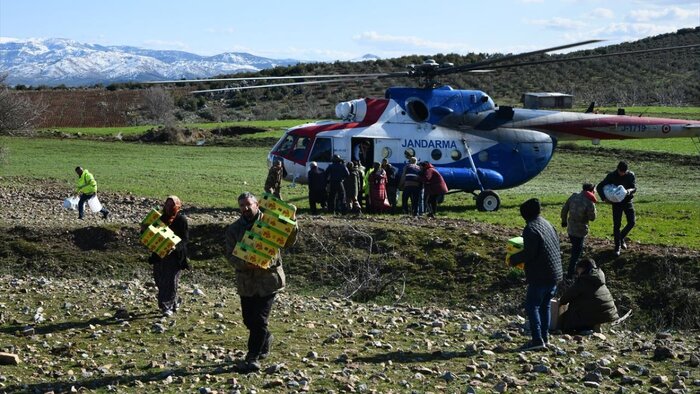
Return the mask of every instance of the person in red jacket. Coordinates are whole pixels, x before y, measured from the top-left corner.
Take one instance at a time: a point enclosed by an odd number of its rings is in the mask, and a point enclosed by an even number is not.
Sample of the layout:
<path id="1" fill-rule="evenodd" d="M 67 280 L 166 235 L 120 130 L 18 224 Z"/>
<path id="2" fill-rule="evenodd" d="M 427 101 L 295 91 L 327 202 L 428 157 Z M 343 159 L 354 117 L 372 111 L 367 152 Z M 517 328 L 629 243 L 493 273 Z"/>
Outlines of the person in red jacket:
<path id="1" fill-rule="evenodd" d="M 427 217 L 434 218 L 437 208 L 437 202 L 439 198 L 448 192 L 447 186 L 443 178 L 436 168 L 431 163 L 424 161 L 420 164 L 422 172 L 420 176 L 420 180 L 424 185 L 424 191 L 429 212 Z"/>

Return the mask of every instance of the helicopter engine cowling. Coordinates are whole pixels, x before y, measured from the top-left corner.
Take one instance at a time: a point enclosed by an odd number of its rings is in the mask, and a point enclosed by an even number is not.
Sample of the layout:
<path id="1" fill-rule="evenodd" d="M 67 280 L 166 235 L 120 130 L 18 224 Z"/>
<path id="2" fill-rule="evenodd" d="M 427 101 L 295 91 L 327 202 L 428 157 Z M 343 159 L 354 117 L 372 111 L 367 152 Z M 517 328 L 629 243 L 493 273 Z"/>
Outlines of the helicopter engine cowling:
<path id="1" fill-rule="evenodd" d="M 359 122 L 363 121 L 367 113 L 367 102 L 363 99 L 358 99 L 344 102 L 342 102 L 336 105 L 335 112 L 337 117 L 345 121 L 352 122 Z"/>

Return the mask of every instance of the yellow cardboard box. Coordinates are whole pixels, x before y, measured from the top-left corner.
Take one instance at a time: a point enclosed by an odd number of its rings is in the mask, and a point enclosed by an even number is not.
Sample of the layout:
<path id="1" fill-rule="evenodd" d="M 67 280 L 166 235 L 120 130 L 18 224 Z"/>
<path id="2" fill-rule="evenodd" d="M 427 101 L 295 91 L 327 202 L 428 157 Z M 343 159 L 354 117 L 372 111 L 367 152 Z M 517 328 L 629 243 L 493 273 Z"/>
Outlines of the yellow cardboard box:
<path id="1" fill-rule="evenodd" d="M 155 252 L 158 247 L 165 239 L 174 236 L 174 234 L 170 228 L 167 227 L 157 228 L 157 233 L 153 237 L 146 246 L 147 246 L 150 251 Z"/>
<path id="2" fill-rule="evenodd" d="M 274 244 L 276 247 L 281 248 L 285 245 L 289 235 L 281 231 L 274 228 L 266 223 L 260 221 L 256 221 L 252 228 L 252 232 L 260 236 L 266 240 Z"/>
<path id="3" fill-rule="evenodd" d="M 293 205 L 285 202 L 269 193 L 264 193 L 262 198 L 259 202 L 259 206 L 269 210 L 273 211 L 280 215 L 285 217 L 290 218 L 294 217 L 297 207 Z"/>
<path id="4" fill-rule="evenodd" d="M 271 242 L 266 240 L 259 235 L 249 231 L 246 231 L 243 238 L 241 242 L 242 243 L 255 249 L 255 250 L 273 258 L 277 257 L 279 253 L 279 248 L 275 244 Z"/>
<path id="5" fill-rule="evenodd" d="M 271 257 L 257 251 L 251 247 L 240 242 L 238 242 L 234 248 L 233 255 L 249 263 L 266 269 L 270 267 L 272 261 Z"/>
<path id="6" fill-rule="evenodd" d="M 512 255 L 519 252 L 523 249 L 524 245 L 523 237 L 515 237 L 508 240 L 506 247 L 506 257 L 505 262 L 507 267 L 510 267 L 510 259 Z M 521 269 L 524 269 L 524 265 L 522 262 L 514 267 Z"/>
<path id="7" fill-rule="evenodd" d="M 177 235 L 173 234 L 172 235 L 164 238 L 162 242 L 158 245 L 154 251 L 158 255 L 162 258 L 169 254 L 181 240 Z"/>
<path id="8" fill-rule="evenodd" d="M 274 211 L 263 209 L 263 213 L 261 221 L 283 232 L 288 235 L 290 235 L 296 226 L 296 221 L 291 220 L 287 217 L 279 215 Z"/>
<path id="9" fill-rule="evenodd" d="M 160 211 L 154 208 L 150 210 L 146 217 L 141 221 L 141 225 L 147 226 L 150 225 L 160 218 L 162 214 Z"/>

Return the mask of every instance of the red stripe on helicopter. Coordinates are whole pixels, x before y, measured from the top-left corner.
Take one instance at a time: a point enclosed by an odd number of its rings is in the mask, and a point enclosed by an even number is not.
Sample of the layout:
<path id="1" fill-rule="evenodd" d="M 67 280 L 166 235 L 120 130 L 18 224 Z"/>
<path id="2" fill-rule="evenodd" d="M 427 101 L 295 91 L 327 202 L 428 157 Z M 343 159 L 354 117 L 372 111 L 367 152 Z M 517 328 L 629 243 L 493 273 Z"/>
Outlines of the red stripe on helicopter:
<path id="1" fill-rule="evenodd" d="M 297 129 L 289 133 L 292 135 L 306 137 L 312 137 L 321 132 L 336 130 L 357 128 L 362 127 L 366 127 L 377 122 L 388 106 L 389 100 L 387 99 L 380 99 L 366 98 L 365 101 L 367 104 L 367 112 L 364 118 L 361 122 L 353 122 L 345 123 L 341 122 L 318 125 L 314 125 Z"/>
<path id="2" fill-rule="evenodd" d="M 656 118 L 634 118 L 627 116 L 606 116 L 593 119 L 580 120 L 568 122 L 556 123 L 536 126 L 537 129 L 543 129 L 553 133 L 570 134 L 591 138 L 604 139 L 632 139 L 637 138 L 632 134 L 618 134 L 615 132 L 627 132 L 624 130 L 617 130 L 618 127 L 643 126 L 659 126 L 670 130 L 670 124 L 687 124 L 686 120 L 680 120 Z M 606 131 L 594 130 L 600 128 L 613 128 L 616 130 Z"/>

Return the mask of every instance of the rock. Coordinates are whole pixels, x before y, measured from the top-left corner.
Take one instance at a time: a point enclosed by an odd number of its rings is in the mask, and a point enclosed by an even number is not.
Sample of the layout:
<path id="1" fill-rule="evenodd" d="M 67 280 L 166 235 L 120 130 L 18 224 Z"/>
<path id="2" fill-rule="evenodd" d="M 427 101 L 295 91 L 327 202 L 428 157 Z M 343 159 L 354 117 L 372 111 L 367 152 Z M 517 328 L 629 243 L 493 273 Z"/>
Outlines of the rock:
<path id="1" fill-rule="evenodd" d="M 596 371 L 597 372 L 591 372 L 585 375 L 583 379 L 584 383 L 587 382 L 595 382 L 599 383 L 601 382 L 603 378 L 601 373 Z"/>
<path id="2" fill-rule="evenodd" d="M 660 332 L 656 334 L 656 339 L 664 340 L 665 339 L 671 339 L 672 337 L 671 333 L 667 332 Z"/>
<path id="3" fill-rule="evenodd" d="M 583 382 L 584 386 L 591 388 L 598 388 L 600 387 L 600 383 L 599 382 L 591 381 L 585 381 Z"/>
<path id="4" fill-rule="evenodd" d="M 600 340 L 605 341 L 607 340 L 607 338 L 604 334 L 595 332 L 595 333 L 592 334 L 592 337 L 594 337 Z"/>
<path id="5" fill-rule="evenodd" d="M 195 288 L 192 292 L 192 294 L 196 296 L 200 296 L 204 295 L 204 293 L 201 289 L 197 288 Z"/>
<path id="6" fill-rule="evenodd" d="M 21 361 L 18 355 L 16 354 L 10 353 L 0 352 L 0 365 L 18 365 Z"/>
<path id="7" fill-rule="evenodd" d="M 286 384 L 283 383 L 285 382 L 280 379 L 274 379 L 276 380 L 269 381 L 265 383 L 264 382 L 263 388 L 268 389 L 280 387 L 282 387 Z"/>
<path id="8" fill-rule="evenodd" d="M 659 376 L 655 376 L 650 379 L 650 383 L 656 385 L 665 385 L 669 383 L 669 380 L 667 376 L 663 375 L 657 375 Z"/>
<path id="9" fill-rule="evenodd" d="M 447 371 L 440 377 L 444 380 L 448 383 L 449 383 L 455 380 L 456 378 L 454 374 L 453 374 L 449 371 Z"/>
<path id="10" fill-rule="evenodd" d="M 654 354 L 653 359 L 657 361 L 662 361 L 668 359 L 675 359 L 677 356 L 673 350 L 666 346 L 657 346 L 654 351 Z"/>
<path id="11" fill-rule="evenodd" d="M 499 392 L 497 393 L 502 393 L 506 392 L 508 388 L 508 384 L 506 382 L 502 381 L 501 381 L 494 386 L 494 391 Z"/>
<path id="12" fill-rule="evenodd" d="M 130 317 L 128 312 L 126 309 L 122 308 L 115 310 L 114 318 L 117 319 L 124 320 L 122 319 L 127 319 Z"/>
<path id="13" fill-rule="evenodd" d="M 533 367 L 533 371 L 539 373 L 548 373 L 550 372 L 550 368 L 546 365 L 542 364 L 538 364 Z"/>
<path id="14" fill-rule="evenodd" d="M 689 361 L 689 365 L 692 367 L 696 367 L 700 366 L 700 356 L 699 356 L 696 354 L 692 354 L 690 357 Z"/>

